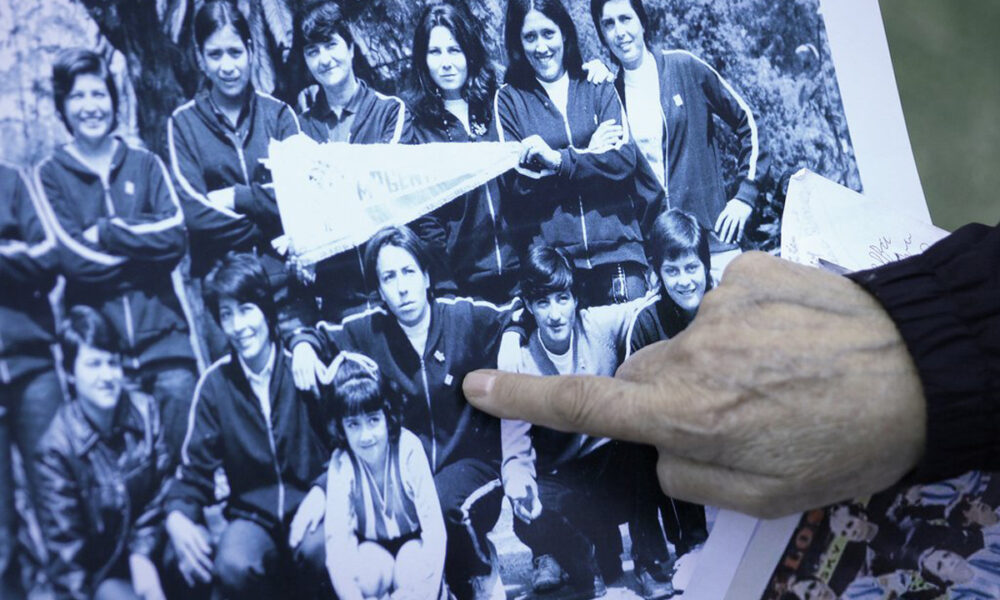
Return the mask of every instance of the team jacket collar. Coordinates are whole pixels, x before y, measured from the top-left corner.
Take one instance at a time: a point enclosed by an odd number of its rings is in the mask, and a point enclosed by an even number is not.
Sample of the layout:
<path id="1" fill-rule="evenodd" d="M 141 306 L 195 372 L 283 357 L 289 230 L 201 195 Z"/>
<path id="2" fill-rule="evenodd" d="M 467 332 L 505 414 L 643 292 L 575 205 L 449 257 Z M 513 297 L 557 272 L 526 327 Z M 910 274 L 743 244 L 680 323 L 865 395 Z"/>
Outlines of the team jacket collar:
<path id="1" fill-rule="evenodd" d="M 444 305 L 433 300 L 430 303 L 431 317 L 423 358 L 418 355 L 396 319 L 390 312 L 386 311 L 383 318 L 386 336 L 390 351 L 394 355 L 396 363 L 408 373 L 418 369 L 421 362 L 434 354 L 440 343 L 442 337 Z"/>
<path id="2" fill-rule="evenodd" d="M 89 167 L 84 164 L 69 150 L 69 145 L 65 144 L 57 148 L 53 156 L 53 160 L 57 162 L 61 166 L 75 173 L 88 179 L 100 179 L 99 174 L 95 172 Z M 114 138 L 117 143 L 113 154 L 110 169 L 110 175 L 112 179 L 121 167 L 125 160 L 128 150 L 127 144 L 119 137 L 115 136 Z"/>
<path id="3" fill-rule="evenodd" d="M 211 89 L 207 86 L 197 93 L 194 99 L 196 111 L 204 123 L 215 133 L 224 137 L 228 137 L 234 129 L 229 126 L 211 98 Z M 257 106 L 257 95 L 252 87 L 248 87 L 244 105 L 237 120 L 237 130 L 245 126 L 247 130 L 246 138 L 249 138 L 252 133 Z"/>
<path id="4" fill-rule="evenodd" d="M 278 391 L 283 383 L 283 378 L 287 369 L 286 364 L 288 360 L 287 353 L 280 344 L 273 342 L 273 369 L 270 377 L 269 396 L 273 413 L 276 405 L 281 395 Z M 244 400 L 250 402 L 259 409 L 259 404 L 244 370 L 242 361 L 235 351 L 231 351 L 231 357 L 228 363 L 229 377 L 241 393 Z"/>
<path id="5" fill-rule="evenodd" d="M 364 80 L 356 78 L 358 86 L 346 105 L 343 110 L 346 113 L 357 115 L 362 105 L 362 101 L 370 92 L 368 86 Z M 323 121 L 327 121 L 334 114 L 326 98 L 325 90 L 321 85 L 313 105 L 314 114 Z"/>
<path id="6" fill-rule="evenodd" d="M 645 48 L 646 57 L 652 57 L 657 66 L 657 71 L 661 78 L 666 68 L 666 60 L 662 52 L 654 51 L 647 46 Z M 614 83 L 616 89 L 623 105 L 625 102 L 625 82 L 624 80 L 625 70 L 624 66 L 619 66 Z"/>
<path id="7" fill-rule="evenodd" d="M 541 375 L 561 375 L 549 357 L 540 338 L 540 332 L 537 328 L 530 336 L 528 344 L 528 350 L 534 361 L 538 367 Z M 582 329 L 580 316 L 578 311 L 574 326 L 571 349 L 573 362 L 573 373 L 578 372 L 582 366 L 579 364 L 580 356 L 578 349 L 578 343 L 583 333 Z"/>

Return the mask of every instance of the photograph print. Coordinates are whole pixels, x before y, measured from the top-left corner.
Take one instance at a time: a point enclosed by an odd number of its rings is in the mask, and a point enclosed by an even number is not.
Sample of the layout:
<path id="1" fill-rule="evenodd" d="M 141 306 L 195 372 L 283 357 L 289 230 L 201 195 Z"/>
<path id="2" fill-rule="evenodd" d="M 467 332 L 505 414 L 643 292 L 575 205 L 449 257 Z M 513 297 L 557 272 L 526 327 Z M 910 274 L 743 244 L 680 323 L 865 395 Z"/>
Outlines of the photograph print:
<path id="1" fill-rule="evenodd" d="M 778 252 L 784 196 L 789 176 L 803 167 L 862 192 L 819 0 L 316 0 L 0 1 L 0 133 L 4 140 L 0 173 L 0 379 L 0 597 L 41 599 L 88 598 L 668 598 L 684 594 L 718 511 L 665 496 L 657 482 L 655 449 L 498 419 L 471 408 L 460 388 L 465 374 L 483 367 L 536 375 L 611 375 L 631 353 L 680 334 L 731 261 L 746 250 Z M 470 161 L 447 165 L 478 183 L 415 219 L 400 207 L 349 206 L 365 196 L 330 194 L 317 220 L 364 210 L 375 226 L 345 250 L 310 261 L 299 250 L 326 241 L 285 236 L 290 214 L 278 208 L 294 190 L 274 180 L 267 160 L 276 141 L 312 140 L 314 162 L 350 145 L 407 146 L 431 161 L 440 144 L 460 144 Z M 398 189 L 405 165 L 375 158 L 362 173 Z M 511 168 L 485 174 L 476 159 L 492 147 L 511 152 Z M 333 163 L 312 181 L 361 176 Z"/>

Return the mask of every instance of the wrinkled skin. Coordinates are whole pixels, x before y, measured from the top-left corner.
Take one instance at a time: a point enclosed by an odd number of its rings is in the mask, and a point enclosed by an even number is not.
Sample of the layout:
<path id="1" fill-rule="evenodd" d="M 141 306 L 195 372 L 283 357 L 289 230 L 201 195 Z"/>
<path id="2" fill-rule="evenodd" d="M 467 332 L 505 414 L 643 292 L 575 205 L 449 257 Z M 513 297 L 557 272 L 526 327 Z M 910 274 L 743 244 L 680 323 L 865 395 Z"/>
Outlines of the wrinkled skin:
<path id="1" fill-rule="evenodd" d="M 646 347 L 622 363 L 614 378 L 579 376 L 545 378 L 477 370 L 465 378 L 464 389 L 471 404 L 503 418 L 522 419 L 559 430 L 584 432 L 655 445 L 659 450 L 658 478 L 665 493 L 681 499 L 735 509 L 762 517 L 773 517 L 869 494 L 894 484 L 920 460 L 925 442 L 926 408 L 918 375 L 896 327 L 875 299 L 848 279 L 757 253 L 745 253 L 731 264 L 721 285 L 706 295 L 692 326 L 673 339 Z"/>

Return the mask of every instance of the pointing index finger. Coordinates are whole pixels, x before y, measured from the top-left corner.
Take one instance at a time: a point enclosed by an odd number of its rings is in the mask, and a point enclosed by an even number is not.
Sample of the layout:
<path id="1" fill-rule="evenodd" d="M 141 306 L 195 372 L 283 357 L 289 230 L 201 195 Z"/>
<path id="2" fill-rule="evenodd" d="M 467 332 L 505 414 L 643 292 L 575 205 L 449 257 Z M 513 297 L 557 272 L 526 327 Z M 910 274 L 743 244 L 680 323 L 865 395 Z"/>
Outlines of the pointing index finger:
<path id="1" fill-rule="evenodd" d="M 520 419 L 557 430 L 577 432 L 597 436 L 662 446 L 669 429 L 666 425 L 668 409 L 653 399 L 651 388 L 643 384 L 605 377 L 583 375 L 553 376 L 522 375 L 481 369 L 468 374 L 463 383 L 463 389 L 469 402 L 481 410 L 505 419 Z"/>

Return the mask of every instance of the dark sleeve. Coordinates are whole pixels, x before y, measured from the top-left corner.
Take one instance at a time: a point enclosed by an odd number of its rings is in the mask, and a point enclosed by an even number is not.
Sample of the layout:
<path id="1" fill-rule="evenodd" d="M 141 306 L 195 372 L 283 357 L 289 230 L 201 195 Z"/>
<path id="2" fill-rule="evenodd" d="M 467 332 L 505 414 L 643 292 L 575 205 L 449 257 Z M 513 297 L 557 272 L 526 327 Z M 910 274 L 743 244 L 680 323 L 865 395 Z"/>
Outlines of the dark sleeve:
<path id="1" fill-rule="evenodd" d="M 144 397 L 139 401 L 144 402 L 143 413 L 153 445 L 152 452 L 155 463 L 157 489 L 145 506 L 139 507 L 129 542 L 130 553 L 141 554 L 152 558 L 159 547 L 163 531 L 164 503 L 169 477 L 169 469 L 172 461 L 165 441 L 162 423 L 155 400 L 150 397 Z"/>
<path id="2" fill-rule="evenodd" d="M 618 142 L 611 146 L 597 150 L 567 148 L 560 150 L 562 161 L 558 170 L 558 177 L 575 182 L 584 183 L 595 178 L 618 181 L 631 177 L 634 173 L 637 160 L 637 149 L 631 138 L 629 128 L 623 117 L 624 111 L 616 90 L 610 82 L 598 85 L 595 94 L 596 101 L 595 112 L 596 123 L 602 123 L 609 120 L 623 126 L 623 136 Z"/>
<path id="3" fill-rule="evenodd" d="M 68 279 L 84 283 L 111 283 L 119 281 L 124 275 L 124 270 L 128 262 L 126 257 L 110 253 L 98 246 L 92 244 L 83 238 L 83 231 L 95 223 L 80 223 L 78 215 L 72 205 L 72 198 L 66 196 L 55 174 L 49 171 L 57 168 L 52 162 L 46 162 L 36 168 L 35 175 L 40 210 L 45 214 L 58 242 L 60 270 Z"/>
<path id="4" fill-rule="evenodd" d="M 320 321 L 313 327 L 306 327 L 300 328 L 293 332 L 288 344 L 288 349 L 293 350 L 296 345 L 303 342 L 310 344 L 316 350 L 319 357 L 324 360 L 330 361 L 342 350 L 363 352 L 355 342 L 350 329 L 344 325 Z"/>
<path id="5" fill-rule="evenodd" d="M 753 207 L 757 200 L 762 182 L 768 173 L 770 160 L 761 143 L 756 120 L 751 108 L 742 96 L 713 68 L 706 63 L 692 56 L 692 63 L 709 104 L 710 111 L 721 118 L 730 128 L 737 139 L 739 149 L 737 158 L 740 181 L 735 197 Z"/>
<path id="6" fill-rule="evenodd" d="M 234 207 L 237 213 L 247 215 L 263 231 L 270 236 L 278 236 L 283 230 L 280 219 L 280 215 L 273 187 L 269 179 L 266 183 L 253 182 L 249 185 L 238 184 L 234 186 Z M 287 105 L 282 104 L 277 115 L 276 140 L 283 140 L 301 132 L 297 116 Z"/>
<path id="7" fill-rule="evenodd" d="M 159 263 L 171 269 L 179 262 L 186 248 L 186 232 L 182 213 L 167 172 L 160 158 L 150 152 L 145 158 L 145 190 L 148 196 L 149 212 L 130 217 L 115 217 L 98 219 L 98 238 L 102 247 L 113 253 L 135 260 Z"/>
<path id="8" fill-rule="evenodd" d="M 632 354 L 640 349 L 667 338 L 661 335 L 660 329 L 657 325 L 656 304 L 647 307 L 639 312 L 635 317 L 629 329 L 628 338 L 628 355 Z"/>
<path id="9" fill-rule="evenodd" d="M 19 239 L 9 240 L 0 240 L 0 284 L 12 288 L 49 290 L 54 283 L 57 258 L 55 239 L 42 220 L 36 205 L 37 200 L 25 178 L 21 172 L 3 167 L 2 174 L 10 181 L 3 187 L 10 189 L 10 201 L 17 224 Z"/>
<path id="10" fill-rule="evenodd" d="M 654 222 L 661 214 L 667 210 L 667 202 L 666 191 L 657 178 L 648 162 L 643 158 L 637 160 L 632 184 L 633 198 L 637 220 L 644 240 L 650 240 Z"/>
<path id="11" fill-rule="evenodd" d="M 168 119 L 167 138 L 171 167 L 171 173 L 180 202 L 187 228 L 190 232 L 214 238 L 237 239 L 248 239 L 255 235 L 253 222 L 243 214 L 218 207 L 209 202 L 207 196 L 209 191 L 197 151 L 197 141 L 176 115 Z"/>
<path id="12" fill-rule="evenodd" d="M 41 445 L 37 462 L 39 490 L 39 518 L 49 554 L 48 572 L 56 597 L 60 600 L 85 600 L 89 598 L 87 572 L 80 560 L 86 545 L 86 521 L 85 508 L 80 489 L 66 458 L 72 451 L 67 440 L 57 440 L 51 439 Z"/>
<path id="13" fill-rule="evenodd" d="M 193 416 L 190 420 L 181 451 L 180 462 L 175 475 L 168 483 L 165 501 L 164 515 L 177 509 L 195 523 L 203 522 L 202 508 L 214 503 L 214 476 L 216 469 L 222 465 L 221 423 L 214 406 L 214 387 L 209 378 L 222 376 L 213 369 L 206 372 L 200 380 L 193 397 Z"/>
<path id="14" fill-rule="evenodd" d="M 530 136 L 533 132 L 524 131 L 518 112 L 516 96 L 519 92 L 507 84 L 496 92 L 494 99 L 494 116 L 500 142 L 519 142 Z M 519 198 L 531 197 L 555 187 L 559 180 L 552 176 L 545 176 L 538 178 L 530 177 L 515 170 L 510 170 L 499 178 L 501 188 L 504 196 Z"/>
<path id="15" fill-rule="evenodd" d="M 508 329 L 517 333 L 524 341 L 527 337 L 523 323 L 518 323 L 513 327 L 512 316 L 515 310 L 519 307 L 519 303 L 505 305 L 498 307 L 488 302 L 472 301 L 470 306 L 471 314 L 471 324 L 469 331 L 477 340 L 481 340 L 484 347 L 484 354 L 491 362 L 481 368 L 495 368 L 497 354 L 500 348 L 501 337 Z"/>
<path id="16" fill-rule="evenodd" d="M 960 229 L 919 255 L 874 269 L 851 274 L 851 278 L 877 298 L 895 323 L 917 367 L 927 404 L 927 432 L 925 456 L 908 479 L 913 482 L 937 481 L 971 470 L 991 471 L 1000 469 L 1000 228 L 974 224 Z"/>

